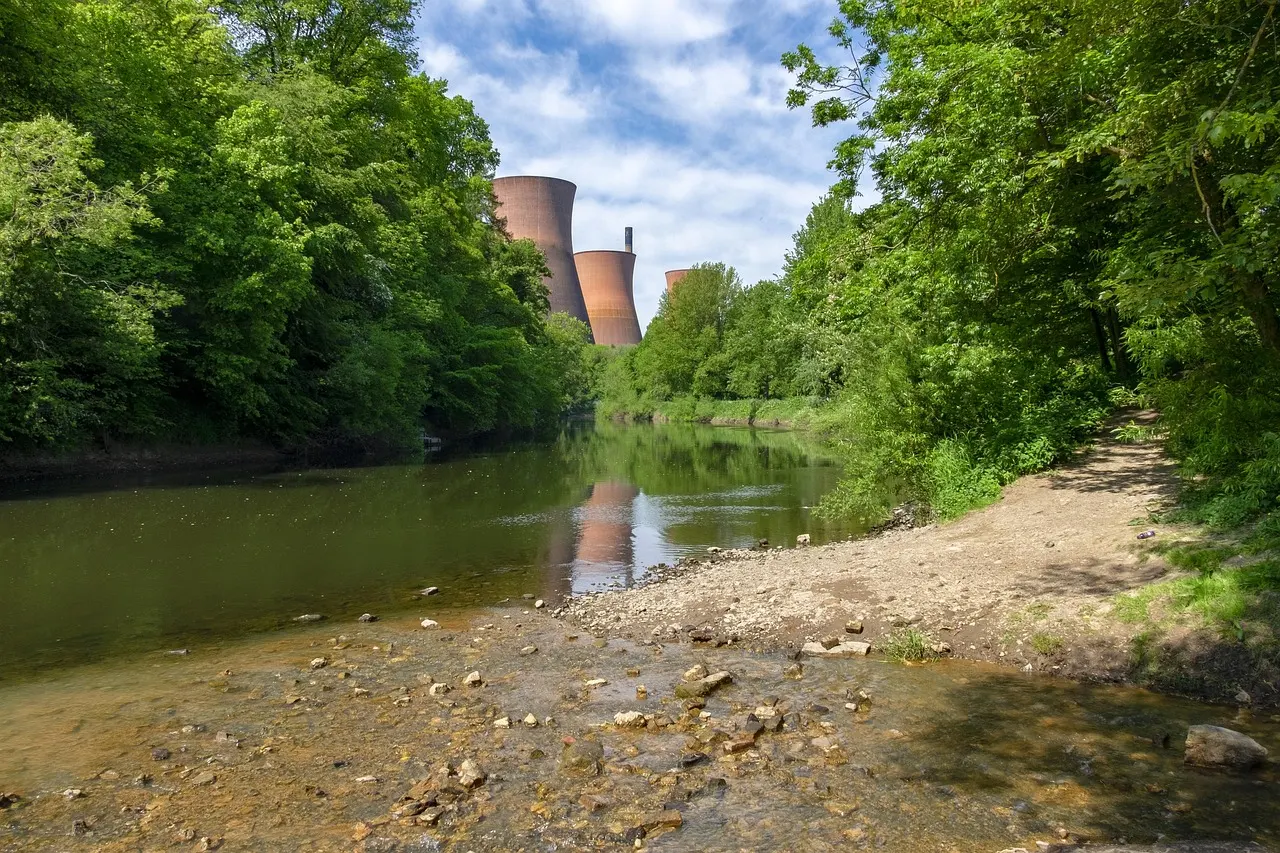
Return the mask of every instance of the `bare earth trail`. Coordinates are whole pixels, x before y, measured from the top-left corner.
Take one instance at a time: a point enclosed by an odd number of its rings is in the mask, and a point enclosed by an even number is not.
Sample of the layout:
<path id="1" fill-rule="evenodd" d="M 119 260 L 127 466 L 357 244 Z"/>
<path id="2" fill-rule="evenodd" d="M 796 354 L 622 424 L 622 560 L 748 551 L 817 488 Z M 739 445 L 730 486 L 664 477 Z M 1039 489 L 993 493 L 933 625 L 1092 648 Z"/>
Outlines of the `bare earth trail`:
<path id="1" fill-rule="evenodd" d="M 1107 436 L 1058 471 L 1024 478 L 1008 486 L 1000 502 L 950 523 L 890 532 L 878 537 L 818 547 L 716 553 L 675 575 L 640 588 L 598 595 L 570 603 L 565 614 L 585 627 L 610 633 L 670 635 L 677 629 L 709 627 L 717 636 L 798 648 L 803 641 L 844 634 L 846 621 L 863 621 L 865 630 L 858 638 L 875 646 L 896 628 L 915 627 L 959 657 L 995 661 L 1066 676 L 1098 680 L 1128 680 L 1133 663 L 1132 642 L 1138 630 L 1111 615 L 1116 596 L 1160 580 L 1174 571 L 1155 551 L 1155 546 L 1192 532 L 1148 522 L 1152 511 L 1174 503 L 1179 485 L 1175 467 L 1157 443 L 1120 443 Z M 1180 639 L 1191 658 L 1202 657 L 1217 639 L 1183 634 Z M 1233 685 L 1222 696 L 1200 687 L 1207 698 L 1230 698 L 1238 688 Z M 1139 532 L 1156 529 L 1156 537 L 1140 542 Z"/>

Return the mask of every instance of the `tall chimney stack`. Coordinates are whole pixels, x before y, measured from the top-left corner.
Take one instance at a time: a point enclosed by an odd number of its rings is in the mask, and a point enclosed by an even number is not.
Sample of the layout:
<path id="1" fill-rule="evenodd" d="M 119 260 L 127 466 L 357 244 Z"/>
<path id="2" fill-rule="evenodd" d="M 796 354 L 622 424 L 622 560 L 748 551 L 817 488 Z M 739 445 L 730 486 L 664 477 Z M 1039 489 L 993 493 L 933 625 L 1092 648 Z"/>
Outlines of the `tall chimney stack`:
<path id="1" fill-rule="evenodd" d="M 633 253 L 633 228 L 629 226 L 625 228 L 625 251 L 628 253 Z"/>

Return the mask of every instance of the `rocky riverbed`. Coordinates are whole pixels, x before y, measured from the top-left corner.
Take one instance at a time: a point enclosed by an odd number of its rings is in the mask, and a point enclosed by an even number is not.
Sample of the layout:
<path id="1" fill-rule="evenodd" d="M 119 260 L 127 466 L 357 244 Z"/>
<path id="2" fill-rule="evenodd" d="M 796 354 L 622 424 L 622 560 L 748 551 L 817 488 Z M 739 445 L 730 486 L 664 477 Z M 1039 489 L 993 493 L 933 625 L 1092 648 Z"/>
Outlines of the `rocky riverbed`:
<path id="1" fill-rule="evenodd" d="M 1243 731 L 1273 751 L 1280 745 L 1280 719 L 1165 698 L 1135 690 L 1081 685 L 985 665 L 951 662 L 915 668 L 858 658 L 795 660 L 789 655 L 673 637 L 627 641 L 593 635 L 521 606 L 455 614 L 426 629 L 414 615 L 376 622 L 306 624 L 232 644 L 86 666 L 51 679 L 0 688 L 0 849 L 29 851 L 240 850 L 809 850 L 852 849 L 992 851 L 1054 843 L 1199 839 L 1280 842 L 1280 779 L 1272 762 L 1245 773 L 1186 767 L 1181 744 L 1190 725 L 1208 723 Z"/>

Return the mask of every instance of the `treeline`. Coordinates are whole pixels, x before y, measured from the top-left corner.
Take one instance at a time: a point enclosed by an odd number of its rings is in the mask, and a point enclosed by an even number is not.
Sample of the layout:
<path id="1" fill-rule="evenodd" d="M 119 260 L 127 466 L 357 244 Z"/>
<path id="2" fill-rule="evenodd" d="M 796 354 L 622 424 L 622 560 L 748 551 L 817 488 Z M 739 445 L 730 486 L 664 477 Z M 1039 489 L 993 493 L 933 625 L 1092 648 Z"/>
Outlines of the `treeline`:
<path id="1" fill-rule="evenodd" d="M 423 428 L 458 433 L 537 428 L 585 401 L 585 328 L 563 316 L 545 320 L 544 260 L 530 242 L 510 242 L 494 219 L 490 180 L 499 158 L 473 105 L 418 72 L 412 42 L 413 0 L 224 0 L 0 0 L 0 448 L 29 451 L 159 439 L 204 442 L 251 437 L 293 447 L 350 443 L 413 446 Z"/>
<path id="2" fill-rule="evenodd" d="M 665 302 L 645 344 L 610 368 L 608 395 L 612 408 L 642 412 L 653 400 L 683 394 L 723 397 L 809 395 L 830 400 L 821 417 L 853 456 L 852 477 L 830 505 L 839 512 L 860 509 L 873 481 L 902 476 L 946 515 L 992 498 L 1003 481 L 1061 460 L 1119 402 L 1143 402 L 1157 406 L 1170 448 L 1194 476 L 1193 502 L 1202 518 L 1227 527 L 1275 510 L 1280 492 L 1280 55 L 1275 2 L 1043 0 L 844 0 L 830 33 L 848 58 L 845 65 L 825 65 L 803 44 L 782 61 L 797 77 L 789 104 L 810 107 L 816 124 L 853 121 L 858 128 L 834 153 L 840 180 L 800 229 L 780 280 L 743 290 L 727 271 L 710 268 Z M 850 202 L 855 189 L 875 190 L 879 201 L 856 213 Z M 1266 523 L 1280 536 L 1280 517 Z"/>

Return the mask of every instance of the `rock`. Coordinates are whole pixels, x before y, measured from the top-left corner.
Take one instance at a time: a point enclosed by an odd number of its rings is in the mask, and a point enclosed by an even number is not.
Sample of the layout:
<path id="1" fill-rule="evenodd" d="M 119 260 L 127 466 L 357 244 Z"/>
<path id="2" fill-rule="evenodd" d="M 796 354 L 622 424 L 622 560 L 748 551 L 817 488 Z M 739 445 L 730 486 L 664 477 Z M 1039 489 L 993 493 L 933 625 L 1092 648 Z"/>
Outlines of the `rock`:
<path id="1" fill-rule="evenodd" d="M 464 685 L 471 687 L 481 686 L 484 683 L 478 671 L 473 671 L 464 678 Z"/>
<path id="2" fill-rule="evenodd" d="M 675 694 L 677 698 L 703 698 L 719 687 L 732 681 L 732 675 L 726 671 L 721 671 L 692 682 L 686 682 L 676 685 Z"/>
<path id="3" fill-rule="evenodd" d="M 522 595 L 522 600 L 534 600 L 536 596 L 531 593 L 526 593 Z"/>
<path id="4" fill-rule="evenodd" d="M 188 827 L 177 830 L 174 835 L 175 839 L 180 843 L 190 843 L 196 839 L 196 833 L 194 829 Z"/>
<path id="5" fill-rule="evenodd" d="M 722 748 L 726 754 L 736 754 L 751 749 L 755 744 L 755 737 L 749 734 L 740 734 L 726 741 L 722 744 Z"/>
<path id="6" fill-rule="evenodd" d="M 590 689 L 607 685 L 608 681 L 604 679 L 596 678 L 598 679 L 591 679 L 584 681 L 584 686 Z"/>
<path id="7" fill-rule="evenodd" d="M 693 629 L 688 633 L 692 642 L 712 642 L 715 638 L 715 632 L 709 627 L 705 626 Z"/>
<path id="8" fill-rule="evenodd" d="M 708 675 L 708 671 L 704 665 L 698 664 L 686 671 L 683 676 L 683 681 L 690 682 L 700 680 Z"/>
<path id="9" fill-rule="evenodd" d="M 529 712 L 523 720 L 524 725 L 529 728 L 536 728 L 539 724 L 537 717 Z"/>
<path id="10" fill-rule="evenodd" d="M 769 548 L 769 540 L 766 538 L 762 538 L 758 540 L 758 548 Z"/>
<path id="11" fill-rule="evenodd" d="M 534 602 L 534 609 L 541 609 L 545 608 L 545 600 L 539 599 Z"/>
<path id="12" fill-rule="evenodd" d="M 442 683 L 433 683 L 429 688 L 429 695 L 434 697 L 438 696 L 442 696 L 448 693 L 451 689 L 448 684 Z"/>
<path id="13" fill-rule="evenodd" d="M 681 755 L 679 761 L 679 765 L 681 769 L 688 769 L 703 763 L 710 761 L 710 756 L 702 752 L 688 752 Z"/>
<path id="14" fill-rule="evenodd" d="M 429 586 L 421 590 L 419 594 L 422 596 L 433 596 L 439 594 L 440 591 L 438 587 L 433 586 Z"/>
<path id="15" fill-rule="evenodd" d="M 370 613 L 365 613 L 359 617 L 358 621 L 362 623 L 371 623 L 379 621 L 379 616 Z"/>
<path id="16" fill-rule="evenodd" d="M 375 784 L 380 781 L 377 776 L 369 775 L 358 777 L 354 780 L 360 784 Z"/>
<path id="17" fill-rule="evenodd" d="M 425 619 L 420 622 L 422 628 L 429 629 L 433 629 L 441 627 L 438 622 L 434 620 L 430 619 Z"/>
<path id="18" fill-rule="evenodd" d="M 1265 763 L 1269 752 L 1254 740 L 1236 731 L 1216 726 L 1199 725 L 1190 727 L 1186 742 L 1185 763 L 1199 766 L 1238 769 L 1250 769 Z"/>
<path id="19" fill-rule="evenodd" d="M 818 642 L 827 650 L 833 649 L 841 643 L 841 638 L 834 636 L 830 636 L 820 639 Z"/>
<path id="20" fill-rule="evenodd" d="M 21 795 L 11 792 L 0 792 L 0 809 L 7 809 L 15 805 L 22 800 Z"/>
<path id="21" fill-rule="evenodd" d="M 84 836 L 92 833 L 92 824 L 88 821 L 84 819 L 75 819 L 72 825 L 72 836 Z"/>
<path id="22" fill-rule="evenodd" d="M 559 767 L 562 774 L 596 776 L 601 772 L 603 756 L 603 746 L 599 741 L 589 738 L 577 739 L 570 737 L 564 739 L 564 745 L 559 760 Z"/>
<path id="23" fill-rule="evenodd" d="M 1243 705 L 1248 705 L 1252 703 L 1252 699 L 1249 693 L 1241 689 L 1234 697 L 1237 702 Z"/>
<path id="24" fill-rule="evenodd" d="M 484 783 L 487 777 L 483 770 L 471 759 L 465 759 L 459 769 L 459 782 L 464 788 L 473 789 Z"/>
<path id="25" fill-rule="evenodd" d="M 205 771 L 192 778 L 191 783 L 194 786 L 206 786 L 211 785 L 217 781 L 217 777 L 212 771 Z"/>
<path id="26" fill-rule="evenodd" d="M 797 546 L 807 546 L 811 544 L 811 538 L 810 534 L 801 534 L 797 536 L 796 541 Z"/>
<path id="27" fill-rule="evenodd" d="M 648 695 L 648 691 L 646 685 L 637 685 L 636 690 L 636 697 L 638 700 L 642 700 L 646 699 Z"/>
<path id="28" fill-rule="evenodd" d="M 210 837 L 206 836 L 201 838 L 195 849 L 201 853 L 207 853 L 207 851 L 213 851 L 221 848 L 224 842 L 221 837 Z"/>
<path id="29" fill-rule="evenodd" d="M 580 805 L 589 812 L 593 813 L 611 806 L 611 801 L 604 797 L 592 794 L 584 794 L 579 800 Z"/>
<path id="30" fill-rule="evenodd" d="M 493 727 L 496 729 L 509 729 L 511 726 L 511 722 L 509 717 L 502 717 L 494 720 Z"/>
<path id="31" fill-rule="evenodd" d="M 643 728 L 646 722 L 644 713 L 636 711 L 631 711 L 627 712 L 618 712 L 614 718 L 614 724 L 619 727 L 626 728 Z"/>
<path id="32" fill-rule="evenodd" d="M 953 649 L 950 644 L 943 641 L 930 646 L 931 650 L 936 654 L 943 656 L 949 655 L 953 653 Z"/>
<path id="33" fill-rule="evenodd" d="M 159 762 L 168 760 L 171 756 L 171 751 L 164 747 L 157 747 L 152 749 L 150 753 L 152 760 Z"/>
<path id="34" fill-rule="evenodd" d="M 294 621 L 306 623 L 317 622 L 324 620 L 325 616 L 321 614 L 304 614 L 295 618 Z"/>
<path id="35" fill-rule="evenodd" d="M 372 833 L 372 828 L 368 823 L 360 822 L 354 825 L 352 836 L 352 840 L 359 843 L 369 837 Z"/>
<path id="36" fill-rule="evenodd" d="M 329 659 L 326 657 L 320 657 L 310 660 L 310 669 L 315 670 L 323 669 L 329 665 Z"/>
<path id="37" fill-rule="evenodd" d="M 805 643 L 801 652 L 809 656 L 822 657 L 854 657 L 859 656 L 864 657 L 869 654 L 872 646 L 868 643 L 862 642 L 844 641 L 830 648 L 825 647 L 822 643 L 814 642 Z"/>
<path id="38" fill-rule="evenodd" d="M 845 623 L 845 631 L 850 634 L 858 635 L 863 633 L 864 626 L 862 621 L 852 620 Z"/>
<path id="39" fill-rule="evenodd" d="M 683 823 L 683 818 L 680 812 L 672 809 L 668 809 L 646 816 L 640 821 L 639 826 L 649 831 L 661 828 L 679 828 Z"/>
<path id="40" fill-rule="evenodd" d="M 716 546 L 712 546 L 707 548 L 707 552 L 710 554 L 717 554 L 721 553 L 722 549 Z"/>
<path id="41" fill-rule="evenodd" d="M 794 663 L 785 668 L 783 673 L 784 677 L 791 679 L 799 679 L 803 677 L 803 665 L 799 663 Z"/>
<path id="42" fill-rule="evenodd" d="M 166 654 L 176 656 L 184 656 L 189 655 L 189 649 L 176 649 L 167 651 Z"/>
<path id="43" fill-rule="evenodd" d="M 352 694 L 354 698 L 361 698 L 371 695 L 371 691 L 365 688 L 357 687 L 353 689 Z"/>
<path id="44" fill-rule="evenodd" d="M 63 791 L 62 794 L 66 799 L 71 800 L 83 798 L 85 795 L 82 789 L 70 788 Z"/>
<path id="45" fill-rule="evenodd" d="M 529 645 L 521 649 L 519 653 L 522 656 L 529 656 L 534 654 L 538 652 L 538 647 L 535 645 Z"/>

